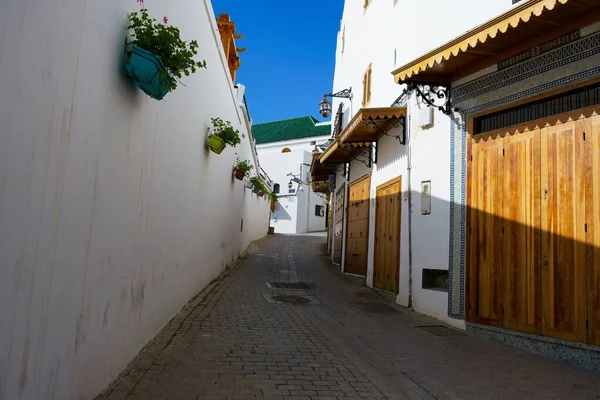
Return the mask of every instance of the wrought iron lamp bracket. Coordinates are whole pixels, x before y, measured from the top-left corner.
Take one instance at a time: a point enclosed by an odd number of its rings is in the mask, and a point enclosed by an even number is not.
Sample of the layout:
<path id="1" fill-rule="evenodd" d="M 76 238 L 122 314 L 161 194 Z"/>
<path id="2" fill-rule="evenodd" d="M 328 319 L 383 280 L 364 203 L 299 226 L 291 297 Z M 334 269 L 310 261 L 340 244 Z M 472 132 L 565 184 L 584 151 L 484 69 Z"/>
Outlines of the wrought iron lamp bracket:
<path id="1" fill-rule="evenodd" d="M 332 97 L 343 98 L 352 99 L 352 89 L 350 86 L 350 88 L 342 90 L 338 92 L 334 93 L 325 94 L 324 97 Z"/>
<path id="2" fill-rule="evenodd" d="M 452 116 L 453 110 L 451 98 L 451 90 L 450 86 L 432 83 L 411 82 L 407 83 L 407 92 L 415 91 L 418 98 L 424 101 L 429 106 L 437 109 L 446 115 Z"/>

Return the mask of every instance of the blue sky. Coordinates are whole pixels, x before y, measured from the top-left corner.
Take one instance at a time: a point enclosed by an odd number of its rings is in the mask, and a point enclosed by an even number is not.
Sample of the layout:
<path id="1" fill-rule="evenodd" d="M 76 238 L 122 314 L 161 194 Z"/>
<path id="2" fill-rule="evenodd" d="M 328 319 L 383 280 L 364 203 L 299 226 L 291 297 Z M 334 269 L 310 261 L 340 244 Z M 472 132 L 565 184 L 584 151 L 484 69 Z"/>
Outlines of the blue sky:
<path id="1" fill-rule="evenodd" d="M 217 17 L 221 13 L 229 14 L 236 27 L 236 31 L 245 35 L 236 41 L 237 47 L 246 47 L 246 51 L 240 54 L 241 64 L 237 77 L 238 82 L 246 85 L 246 96 L 253 123 L 259 123 L 300 116 L 311 115 L 318 119 L 323 120 L 318 111 L 318 105 L 324 93 L 331 91 L 334 71 L 336 39 L 343 8 L 343 0 L 308 0 L 292 1 L 254 0 L 250 1 L 232 0 L 212 0 L 214 10 Z"/>

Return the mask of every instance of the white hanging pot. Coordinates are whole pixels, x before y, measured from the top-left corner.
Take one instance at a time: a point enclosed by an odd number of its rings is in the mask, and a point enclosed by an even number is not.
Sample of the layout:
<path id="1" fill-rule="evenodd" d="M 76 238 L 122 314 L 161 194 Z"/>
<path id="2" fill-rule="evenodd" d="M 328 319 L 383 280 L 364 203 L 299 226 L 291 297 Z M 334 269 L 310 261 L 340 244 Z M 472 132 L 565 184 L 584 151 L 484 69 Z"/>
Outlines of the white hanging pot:
<path id="1" fill-rule="evenodd" d="M 248 180 L 246 180 L 245 184 L 246 188 L 251 189 L 253 188 L 253 183 Z"/>

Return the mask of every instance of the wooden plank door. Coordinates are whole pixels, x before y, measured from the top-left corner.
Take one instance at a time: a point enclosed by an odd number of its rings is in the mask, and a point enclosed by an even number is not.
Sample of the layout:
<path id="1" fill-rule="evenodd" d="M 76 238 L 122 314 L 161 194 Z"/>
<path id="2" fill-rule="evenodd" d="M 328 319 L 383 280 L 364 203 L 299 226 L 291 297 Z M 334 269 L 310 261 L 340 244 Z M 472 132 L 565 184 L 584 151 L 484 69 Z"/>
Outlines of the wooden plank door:
<path id="1" fill-rule="evenodd" d="M 401 243 L 400 239 L 401 231 L 401 192 L 402 178 L 398 177 L 377 187 L 376 206 L 374 268 L 373 284 L 377 288 L 389 291 L 395 293 L 399 293 L 400 249 Z"/>
<path id="2" fill-rule="evenodd" d="M 504 187 L 501 201 L 503 205 L 503 269 L 500 284 L 501 288 L 499 301 L 502 318 L 501 326 L 511 329 L 541 334 L 541 293 L 539 289 L 541 282 L 541 235 L 540 226 L 541 222 L 540 197 L 541 188 L 540 153 L 540 130 L 536 129 L 532 131 L 517 132 L 513 135 L 506 135 L 503 140 Z"/>
<path id="3" fill-rule="evenodd" d="M 346 255 L 344 263 L 344 272 L 362 276 L 366 276 L 367 268 L 369 217 L 370 181 L 370 175 L 366 175 L 358 180 L 349 185 L 348 218 L 348 230 L 346 248 Z"/>
<path id="4" fill-rule="evenodd" d="M 585 166 L 583 134 L 586 120 L 577 120 L 541 129 L 541 143 L 542 199 L 541 203 L 542 225 L 542 290 L 543 294 L 542 329 L 544 335 L 566 340 L 586 342 L 586 290 L 585 217 L 584 184 Z"/>
<path id="5" fill-rule="evenodd" d="M 587 289 L 588 299 L 588 343 L 600 346 L 600 116 L 595 116 L 587 120 L 585 141 L 586 157 L 585 196 L 586 200 L 587 248 L 588 285 Z"/>
<path id="6" fill-rule="evenodd" d="M 344 204 L 345 194 L 345 185 L 341 185 L 338 189 L 335 194 L 334 205 L 334 215 L 333 244 L 334 245 L 333 258 L 334 262 L 339 263 L 341 262 L 343 235 Z"/>
<path id="7" fill-rule="evenodd" d="M 467 309 L 470 321 L 493 325 L 497 325 L 498 321 L 499 297 L 499 281 L 503 267 L 503 236 L 502 232 L 503 206 L 503 176 L 504 172 L 503 159 L 503 138 L 496 139 L 477 140 L 472 143 L 471 180 L 472 187 L 471 194 L 469 216 L 469 255 L 470 265 Z"/>

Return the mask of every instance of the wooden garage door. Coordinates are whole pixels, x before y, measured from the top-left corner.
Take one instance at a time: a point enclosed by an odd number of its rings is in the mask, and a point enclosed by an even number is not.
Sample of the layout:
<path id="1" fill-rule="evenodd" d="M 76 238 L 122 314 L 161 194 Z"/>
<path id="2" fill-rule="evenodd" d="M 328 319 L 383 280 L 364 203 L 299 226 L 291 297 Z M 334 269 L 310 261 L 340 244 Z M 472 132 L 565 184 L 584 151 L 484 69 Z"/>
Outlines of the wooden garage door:
<path id="1" fill-rule="evenodd" d="M 472 145 L 471 178 L 472 186 L 470 204 L 470 265 L 474 267 L 470 268 L 468 306 L 472 320 L 493 325 L 497 324 L 497 314 L 499 307 L 498 292 L 503 260 L 502 253 L 502 207 L 503 185 L 499 184 L 503 174 L 503 143 L 501 139 L 486 141 L 478 140 Z"/>
<path id="2" fill-rule="evenodd" d="M 585 179 L 585 209 L 587 228 L 587 244 L 586 253 L 588 269 L 588 284 L 587 288 L 588 298 L 588 343 L 600 346 L 600 116 L 594 116 L 586 126 L 586 141 L 590 141 L 586 148 L 585 159 L 592 168 L 586 168 Z"/>
<path id="3" fill-rule="evenodd" d="M 348 202 L 348 225 L 346 249 L 346 255 L 344 263 L 344 272 L 362 276 L 366 276 L 367 266 L 369 219 L 370 179 L 370 175 L 366 175 L 349 185 L 348 192 L 349 201 Z"/>
<path id="4" fill-rule="evenodd" d="M 334 246 L 333 257 L 334 262 L 339 263 L 341 262 L 342 249 L 343 229 L 344 209 L 345 189 L 345 185 L 341 185 L 338 189 L 335 194 L 334 203 L 334 215 L 333 242 Z"/>
<path id="5" fill-rule="evenodd" d="M 542 282 L 543 304 L 543 333 L 557 338 L 575 341 L 585 341 L 586 297 L 585 223 L 584 175 L 585 173 L 584 142 L 583 137 L 585 119 L 556 125 L 541 129 L 542 152 L 541 156 L 542 168 Z"/>
<path id="6" fill-rule="evenodd" d="M 600 344 L 600 231 L 600 139 L 600 120 L 594 109 L 585 109 L 542 120 L 517 128 L 474 136 L 469 167 L 469 241 L 467 303 L 468 320 L 574 341 Z"/>
<path id="7" fill-rule="evenodd" d="M 385 183 L 377 188 L 375 231 L 374 274 L 373 282 L 375 287 L 395 293 L 399 293 L 400 245 L 401 209 L 401 176 L 391 181 Z"/>

